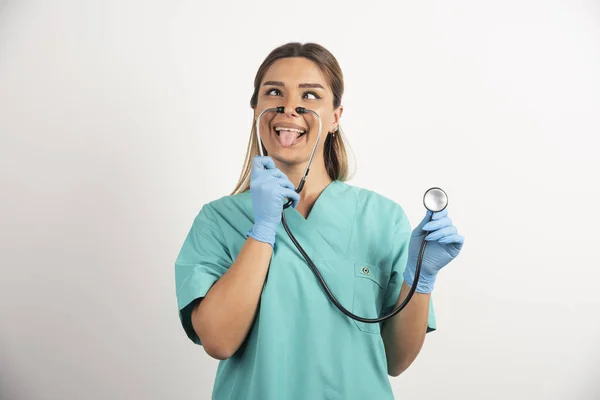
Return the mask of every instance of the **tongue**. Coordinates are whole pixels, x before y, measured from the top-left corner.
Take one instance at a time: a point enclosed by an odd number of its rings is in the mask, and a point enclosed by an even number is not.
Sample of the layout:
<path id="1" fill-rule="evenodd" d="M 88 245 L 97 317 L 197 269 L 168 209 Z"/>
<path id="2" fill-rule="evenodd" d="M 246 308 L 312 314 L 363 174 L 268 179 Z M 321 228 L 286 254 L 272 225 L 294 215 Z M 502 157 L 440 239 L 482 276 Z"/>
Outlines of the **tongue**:
<path id="1" fill-rule="evenodd" d="M 296 140 L 298 136 L 297 132 L 286 131 L 282 130 L 279 134 L 280 143 L 285 147 L 290 147 L 295 140 Z"/>

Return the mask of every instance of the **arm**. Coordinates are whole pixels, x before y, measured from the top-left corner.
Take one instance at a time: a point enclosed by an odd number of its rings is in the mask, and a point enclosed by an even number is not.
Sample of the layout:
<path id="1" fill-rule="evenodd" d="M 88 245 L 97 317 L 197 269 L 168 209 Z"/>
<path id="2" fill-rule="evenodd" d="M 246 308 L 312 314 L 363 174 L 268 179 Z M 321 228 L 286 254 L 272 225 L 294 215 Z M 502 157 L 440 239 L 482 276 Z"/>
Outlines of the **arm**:
<path id="1" fill-rule="evenodd" d="M 250 186 L 254 219 L 254 223 L 239 253 L 227 270 L 206 293 L 204 297 L 192 308 L 191 321 L 193 329 L 203 344 L 206 352 L 211 356 L 221 360 L 231 357 L 238 349 L 247 335 L 254 320 L 273 252 L 277 229 L 280 223 L 284 202 L 292 198 L 294 208 L 301 198 L 294 190 L 294 186 L 284 174 L 278 169 L 271 158 L 256 156 L 253 160 Z"/>
<path id="2" fill-rule="evenodd" d="M 386 353 L 388 372 L 391 376 L 398 376 L 408 368 L 417 357 L 423 345 L 427 328 L 430 297 L 430 293 L 421 293 L 415 292 L 411 300 L 403 310 L 393 317 L 383 322 L 382 329 L 382 336 Z M 398 307 L 408 294 L 410 288 L 404 281 L 395 307 Z"/>
<path id="3" fill-rule="evenodd" d="M 403 280 L 396 306 L 403 302 L 415 280 L 417 258 L 424 237 L 428 242 L 422 261 L 422 268 L 416 290 L 408 305 L 398 314 L 392 318 L 385 321 L 382 327 L 382 336 L 386 352 L 388 372 L 391 376 L 398 376 L 410 366 L 421 350 L 428 327 L 431 296 L 438 272 L 459 254 L 464 242 L 464 237 L 458 234 L 449 217 L 447 209 L 437 213 L 427 212 L 426 216 L 410 235 L 408 256 L 403 273 Z M 404 264 L 404 255 L 398 261 L 399 266 Z M 403 249 L 402 254 L 407 253 Z"/>
<path id="4" fill-rule="evenodd" d="M 268 244 L 248 237 L 231 267 L 211 288 L 204 297 L 193 308 L 191 318 L 194 330 L 202 342 L 206 352 L 212 357 L 221 360 L 231 357 L 243 342 L 253 322 L 269 267 L 273 248 Z"/>

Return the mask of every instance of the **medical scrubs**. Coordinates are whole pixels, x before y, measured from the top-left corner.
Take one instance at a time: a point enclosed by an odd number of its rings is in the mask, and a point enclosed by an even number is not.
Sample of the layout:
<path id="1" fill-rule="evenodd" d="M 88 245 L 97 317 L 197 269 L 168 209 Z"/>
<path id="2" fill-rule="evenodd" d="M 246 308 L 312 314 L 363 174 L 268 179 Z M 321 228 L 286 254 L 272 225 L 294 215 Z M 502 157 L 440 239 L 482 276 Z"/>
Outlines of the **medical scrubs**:
<path id="1" fill-rule="evenodd" d="M 213 389 L 213 400 L 337 400 L 394 399 L 388 376 L 385 351 L 381 333 L 381 325 L 358 322 L 344 315 L 329 299 L 303 258 L 280 225 L 278 230 L 268 273 L 263 289 L 255 320 L 243 344 L 233 356 L 219 363 Z M 382 195 L 335 180 L 328 185 L 320 195 L 306 219 L 292 207 L 284 210 L 289 227 L 316 265 L 338 301 L 355 314 L 371 319 L 392 310 L 398 298 L 407 259 L 411 227 L 401 206 Z M 253 222 L 251 192 L 247 191 L 240 194 L 222 197 L 203 206 L 195 218 L 175 263 L 176 289 L 180 318 L 185 332 L 194 343 L 202 345 L 191 325 L 190 313 L 194 300 L 203 297 L 234 261 L 245 241 Z M 429 308 L 428 332 L 436 328 L 433 307 L 431 302 Z"/>

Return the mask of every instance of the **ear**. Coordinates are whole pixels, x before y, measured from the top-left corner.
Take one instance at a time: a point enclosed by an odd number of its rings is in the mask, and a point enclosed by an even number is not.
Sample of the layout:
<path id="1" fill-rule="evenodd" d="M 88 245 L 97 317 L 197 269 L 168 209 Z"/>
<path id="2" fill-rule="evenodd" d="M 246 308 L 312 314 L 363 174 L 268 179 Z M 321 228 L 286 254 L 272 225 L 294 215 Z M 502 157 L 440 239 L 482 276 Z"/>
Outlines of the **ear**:
<path id="1" fill-rule="evenodd" d="M 333 124 L 331 127 L 330 131 L 333 131 L 339 124 L 341 117 L 343 113 L 343 107 L 341 104 L 334 112 L 334 119 Z"/>

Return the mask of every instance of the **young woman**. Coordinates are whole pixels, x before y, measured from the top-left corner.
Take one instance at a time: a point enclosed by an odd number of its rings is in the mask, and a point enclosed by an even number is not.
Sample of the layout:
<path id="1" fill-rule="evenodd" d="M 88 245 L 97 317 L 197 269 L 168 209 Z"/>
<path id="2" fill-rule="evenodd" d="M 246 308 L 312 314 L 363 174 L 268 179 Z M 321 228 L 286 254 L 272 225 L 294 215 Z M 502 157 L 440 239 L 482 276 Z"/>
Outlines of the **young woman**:
<path id="1" fill-rule="evenodd" d="M 245 165 L 234 193 L 205 204 L 195 218 L 175 264 L 177 297 L 182 325 L 189 338 L 220 362 L 213 390 L 213 400 L 393 399 L 388 376 L 398 376 L 415 360 L 423 344 L 426 333 L 436 328 L 431 295 L 438 271 L 458 255 L 464 242 L 444 210 L 431 216 L 430 211 L 413 232 L 401 206 L 377 193 L 347 184 L 348 164 L 340 124 L 342 113 L 343 76 L 335 57 L 319 44 L 289 43 L 271 51 L 258 70 L 250 103 L 255 119 L 266 108 L 284 106 L 284 113 L 266 112 L 261 119 L 260 132 L 265 156 L 261 157 L 253 123 Z M 421 276 L 412 299 L 403 311 L 382 323 L 363 323 L 347 317 L 331 302 L 306 262 L 287 235 L 281 223 L 282 212 L 292 232 L 318 268 L 333 294 L 344 307 L 360 317 L 375 318 L 390 312 L 405 299 L 413 282 L 417 258 L 423 236 L 430 231 L 422 265 Z M 310 113 L 297 114 L 296 107 L 311 109 L 322 117 L 322 133 L 304 188 L 299 194 L 293 190 L 302 177 L 319 132 L 318 120 Z M 294 202 L 290 208 L 282 209 L 288 198 Z"/>

